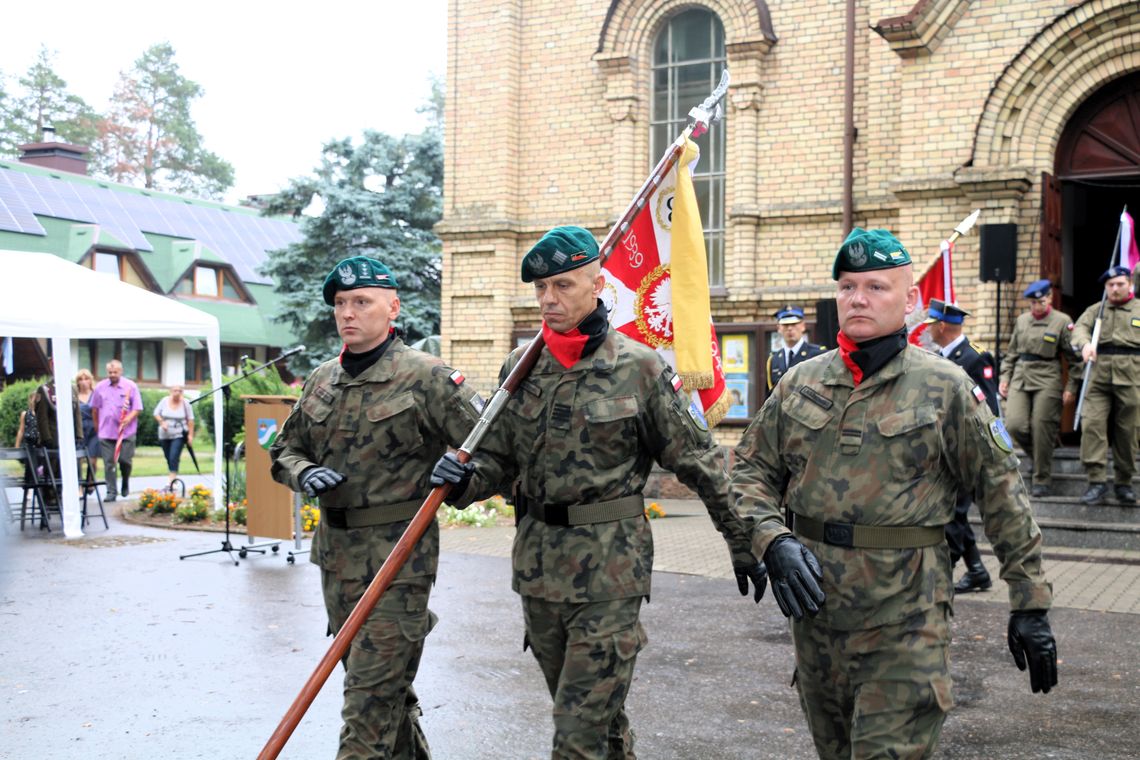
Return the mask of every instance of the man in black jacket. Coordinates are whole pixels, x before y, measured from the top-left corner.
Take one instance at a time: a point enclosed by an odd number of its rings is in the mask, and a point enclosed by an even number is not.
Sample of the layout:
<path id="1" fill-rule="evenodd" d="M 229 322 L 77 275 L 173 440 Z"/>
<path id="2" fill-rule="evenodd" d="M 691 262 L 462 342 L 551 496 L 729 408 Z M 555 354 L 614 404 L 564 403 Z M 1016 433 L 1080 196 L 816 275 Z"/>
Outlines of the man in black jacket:
<path id="1" fill-rule="evenodd" d="M 995 363 L 990 353 L 971 344 L 963 330 L 963 324 L 968 312 L 953 304 L 947 304 L 937 299 L 932 299 L 928 309 L 929 316 L 926 322 L 931 339 L 939 348 L 939 353 L 962 368 L 975 383 L 974 393 L 980 400 L 984 399 L 996 416 L 1000 416 L 997 391 Z M 991 579 L 981 559 L 974 535 L 967 519 L 968 510 L 973 500 L 973 494 L 963 491 L 958 497 L 954 521 L 946 526 L 946 534 L 951 554 L 952 564 L 956 564 L 959 558 L 964 558 L 967 571 L 954 587 L 957 593 L 988 590 L 992 585 Z"/>

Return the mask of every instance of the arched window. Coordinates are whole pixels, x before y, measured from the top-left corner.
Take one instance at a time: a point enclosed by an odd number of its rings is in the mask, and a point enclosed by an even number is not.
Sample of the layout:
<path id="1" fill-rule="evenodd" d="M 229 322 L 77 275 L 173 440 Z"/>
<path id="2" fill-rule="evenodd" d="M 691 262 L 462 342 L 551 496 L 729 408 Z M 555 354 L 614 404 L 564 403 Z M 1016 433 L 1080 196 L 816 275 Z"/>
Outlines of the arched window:
<path id="1" fill-rule="evenodd" d="M 715 87 L 726 64 L 723 26 L 715 14 L 705 9 L 690 9 L 673 16 L 659 34 L 654 45 L 651 105 L 650 164 L 655 163 L 684 126 L 689 109 L 703 101 Z M 725 129 L 723 119 L 697 140 L 701 155 L 694 177 L 695 190 L 700 206 L 708 258 L 710 286 L 724 286 L 725 162 Z"/>

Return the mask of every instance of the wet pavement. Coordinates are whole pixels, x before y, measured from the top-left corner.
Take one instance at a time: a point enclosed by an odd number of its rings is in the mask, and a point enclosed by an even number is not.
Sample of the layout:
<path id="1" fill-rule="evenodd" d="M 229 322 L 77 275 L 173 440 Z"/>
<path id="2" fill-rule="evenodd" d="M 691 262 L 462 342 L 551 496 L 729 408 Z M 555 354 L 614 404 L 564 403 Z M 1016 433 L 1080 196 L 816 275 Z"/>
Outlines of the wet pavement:
<path id="1" fill-rule="evenodd" d="M 235 567 L 222 552 L 179 561 L 179 555 L 220 547 L 219 534 L 152 529 L 112 518 L 110 530 L 94 529 L 76 541 L 31 530 L 0 536 L 0 628 L 4 649 L 0 678 L 0 758 L 255 757 L 328 646 L 317 569 L 302 558 L 293 566 L 284 560 L 293 543 L 283 543 L 279 554 L 251 555 Z M 672 517 L 653 523 L 658 548 L 652 600 L 642 615 L 651 642 L 638 661 L 637 676 L 627 704 L 643 759 L 815 758 L 791 681 L 792 651 L 787 625 L 769 595 L 757 606 L 737 595 L 723 544 L 696 507 L 680 503 L 666 505 Z M 938 758 L 1137 758 L 1140 754 L 1139 616 L 1086 605 L 1075 588 L 1051 615 L 1061 654 L 1060 686 L 1048 696 L 1030 694 L 1027 676 L 1015 669 L 1005 644 L 1005 589 L 958 599 L 954 621 L 953 668 L 958 705 L 946 722 Z M 442 618 L 427 643 L 417 686 L 424 710 L 423 724 L 436 759 L 547 758 L 550 738 L 549 699 L 533 657 L 523 652 L 520 605 L 509 587 L 509 528 L 444 530 L 440 574 L 431 607 Z M 340 702 L 338 669 L 281 753 L 285 758 L 323 758 L 335 755 Z M 1132 556 L 1059 560 L 1079 567 L 1061 572 L 1100 585 L 1138 571 Z M 1133 604 L 1125 592 L 1103 608 Z"/>

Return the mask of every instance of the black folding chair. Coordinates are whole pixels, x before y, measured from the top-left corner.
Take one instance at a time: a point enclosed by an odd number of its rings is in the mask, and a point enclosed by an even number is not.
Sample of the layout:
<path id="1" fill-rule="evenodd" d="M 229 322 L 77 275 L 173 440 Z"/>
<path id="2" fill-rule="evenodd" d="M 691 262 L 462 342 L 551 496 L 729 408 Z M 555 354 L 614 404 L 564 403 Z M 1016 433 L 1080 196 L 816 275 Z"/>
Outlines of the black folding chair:
<path id="1" fill-rule="evenodd" d="M 105 529 L 109 529 L 109 525 L 106 517 L 102 498 L 98 490 L 100 486 L 106 487 L 106 481 L 96 479 L 89 455 L 85 451 L 77 457 L 85 466 L 85 474 L 82 485 L 82 512 L 81 527 L 86 526 L 87 520 L 92 519 L 96 516 L 100 517 L 104 523 Z M 97 516 L 92 509 L 92 515 L 88 515 L 88 496 L 93 493 L 98 503 L 98 511 Z"/>
<path id="2" fill-rule="evenodd" d="M 25 524 L 25 519 L 34 524 L 38 517 L 40 529 L 51 531 L 49 510 L 60 515 L 61 493 L 61 484 L 55 474 L 51 456 L 53 452 L 58 458 L 58 451 L 49 450 L 44 447 L 24 444 L 26 459 L 25 479 L 20 521 L 22 531 Z"/>

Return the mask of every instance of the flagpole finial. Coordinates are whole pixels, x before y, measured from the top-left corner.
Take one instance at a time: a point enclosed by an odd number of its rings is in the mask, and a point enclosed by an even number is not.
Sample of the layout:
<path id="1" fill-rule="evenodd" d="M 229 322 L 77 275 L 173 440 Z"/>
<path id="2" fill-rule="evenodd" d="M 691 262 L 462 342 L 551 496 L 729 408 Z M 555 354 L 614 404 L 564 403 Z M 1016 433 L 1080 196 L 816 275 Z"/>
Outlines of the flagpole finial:
<path id="1" fill-rule="evenodd" d="M 729 71 L 726 67 L 722 72 L 718 85 L 701 104 L 692 108 L 688 115 L 688 120 L 691 127 L 691 137 L 696 138 L 705 132 L 711 124 L 722 119 L 724 113 L 722 103 L 723 99 L 727 92 L 730 81 Z"/>

